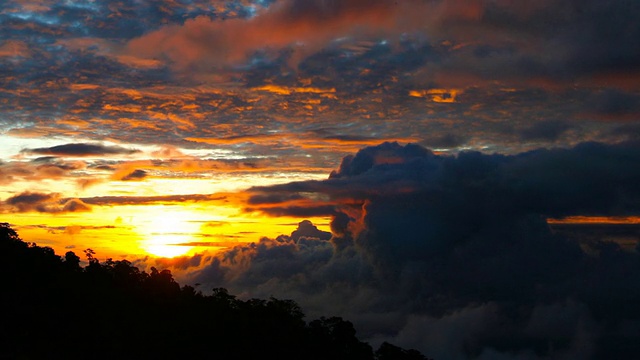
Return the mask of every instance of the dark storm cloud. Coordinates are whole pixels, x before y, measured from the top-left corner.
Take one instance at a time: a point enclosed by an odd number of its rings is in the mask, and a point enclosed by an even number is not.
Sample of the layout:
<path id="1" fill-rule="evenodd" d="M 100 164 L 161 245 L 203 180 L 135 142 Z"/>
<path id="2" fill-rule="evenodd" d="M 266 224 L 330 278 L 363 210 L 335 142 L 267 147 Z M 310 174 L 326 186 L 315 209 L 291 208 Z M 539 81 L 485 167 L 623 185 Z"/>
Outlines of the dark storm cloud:
<path id="1" fill-rule="evenodd" d="M 455 148 L 462 145 L 466 143 L 468 139 L 464 136 L 459 135 L 451 133 L 443 133 L 445 134 L 429 137 L 424 140 L 425 144 L 432 148 Z"/>
<path id="2" fill-rule="evenodd" d="M 133 149 L 129 149 L 117 146 L 109 146 L 97 144 L 77 143 L 70 143 L 72 144 L 67 144 L 44 148 L 26 149 L 21 152 L 27 153 L 47 155 L 68 156 L 77 156 L 81 157 L 86 156 L 115 155 L 128 155 L 137 153 L 141 150 Z"/>
<path id="3" fill-rule="evenodd" d="M 324 139 L 329 140 L 334 140 L 344 142 L 363 142 L 379 140 L 375 138 L 367 136 L 357 135 L 334 135 L 332 136 L 325 136 Z"/>
<path id="4" fill-rule="evenodd" d="M 312 238 L 316 238 L 322 240 L 329 240 L 331 237 L 331 233 L 320 230 L 308 220 L 304 220 L 298 224 L 298 228 L 291 233 L 291 238 L 295 241 L 299 241 L 301 237 Z"/>
<path id="5" fill-rule="evenodd" d="M 525 2 L 515 3 L 503 1 L 491 2 L 471 1 L 480 7 L 478 17 L 469 21 L 442 22 L 449 27 L 440 29 L 460 42 L 477 41 L 451 58 L 452 64 L 469 65 L 469 71 L 484 78 L 525 77 L 544 77 L 557 80 L 575 79 L 587 75 L 623 72 L 637 73 L 640 56 L 638 16 L 640 9 L 637 3 L 626 1 L 607 3 L 595 0 L 571 3 L 559 1 Z M 526 37 L 529 48 L 516 38 L 509 38 L 508 34 L 517 34 L 521 39 Z M 462 31 L 464 25 L 477 31 Z"/>
<path id="6" fill-rule="evenodd" d="M 91 207 L 79 199 L 65 199 L 61 198 L 60 194 L 54 193 L 49 194 L 33 192 L 24 192 L 8 198 L 0 203 L 0 211 L 6 213 L 24 213 L 28 212 L 53 213 L 87 212 L 91 211 Z"/>
<path id="7" fill-rule="evenodd" d="M 640 66 L 640 25 L 637 21 L 640 13 L 640 4 L 632 1 L 620 1 L 608 4 L 593 0 L 585 2 L 576 3 L 570 11 L 579 14 L 574 19 L 573 24 L 579 25 L 566 32 L 570 37 L 576 40 L 571 50 L 569 59 L 571 68 L 586 71 L 596 71 L 609 70 L 613 71 L 628 70 L 638 70 Z"/>
<path id="8" fill-rule="evenodd" d="M 363 149 L 354 156 L 345 157 L 338 170 L 334 171 L 328 180 L 296 182 L 268 187 L 255 187 L 249 190 L 258 196 L 276 194 L 292 197 L 296 195 L 312 194 L 328 196 L 336 201 L 359 200 L 388 196 L 401 196 L 406 193 L 416 195 L 425 191 L 424 195 L 435 197 L 430 201 L 441 200 L 441 192 L 448 191 L 461 194 L 461 190 L 476 191 L 460 180 L 463 174 L 470 183 L 472 177 L 484 187 L 493 189 L 498 196 L 491 197 L 480 192 L 475 195 L 486 197 L 488 204 L 520 205 L 523 210 L 516 208 L 511 209 L 519 213 L 523 211 L 550 216 L 566 216 L 574 214 L 596 214 L 622 215 L 630 211 L 638 211 L 636 201 L 640 193 L 635 185 L 640 173 L 632 164 L 640 158 L 640 147 L 634 142 L 611 145 L 592 143 L 584 143 L 570 149 L 537 150 L 511 156 L 499 155 L 487 155 L 477 152 L 462 152 L 457 157 L 439 156 L 422 147 L 412 144 L 401 146 L 396 143 L 387 143 Z M 446 209 L 449 205 L 442 203 L 442 208 Z M 432 187 L 439 191 L 429 192 Z"/>
<path id="9" fill-rule="evenodd" d="M 640 95 L 636 94 L 633 94 L 612 89 L 606 89 L 593 94 L 590 96 L 588 110 L 593 112 L 595 116 L 601 117 L 607 120 L 629 120 L 640 121 Z"/>
<path id="10" fill-rule="evenodd" d="M 628 124 L 622 125 L 611 130 L 610 134 L 616 138 L 621 138 L 625 140 L 640 140 L 640 123 L 636 123 L 632 124 Z"/>
<path id="11" fill-rule="evenodd" d="M 350 318 L 373 339 L 394 338 L 398 344 L 421 349 L 426 355 L 460 359 L 523 356 L 527 358 L 628 356 L 636 350 L 635 334 L 640 330 L 640 315 L 631 304 L 640 297 L 640 254 L 601 238 L 584 241 L 550 229 L 545 218 L 573 215 L 637 215 L 640 211 L 640 171 L 636 165 L 640 158 L 640 147 L 637 143 L 605 144 L 587 143 L 568 149 L 538 150 L 510 156 L 463 152 L 456 156 L 439 156 L 419 146 L 387 143 L 348 156 L 328 180 L 294 183 L 252 189 L 259 193 L 295 194 L 332 200 L 339 212 L 332 220 L 332 239 L 293 240 L 292 236 L 312 225 L 303 221 L 292 235 L 262 240 L 257 244 L 237 247 L 217 255 L 208 267 L 191 275 L 193 281 L 227 288 L 246 297 L 275 295 L 298 299 L 311 314 L 333 312 Z"/>
<path id="12" fill-rule="evenodd" d="M 527 128 L 521 131 L 520 136 L 522 140 L 546 140 L 552 142 L 556 141 L 561 136 L 573 127 L 569 123 L 558 121 L 541 121 L 543 122 L 538 122 Z"/>

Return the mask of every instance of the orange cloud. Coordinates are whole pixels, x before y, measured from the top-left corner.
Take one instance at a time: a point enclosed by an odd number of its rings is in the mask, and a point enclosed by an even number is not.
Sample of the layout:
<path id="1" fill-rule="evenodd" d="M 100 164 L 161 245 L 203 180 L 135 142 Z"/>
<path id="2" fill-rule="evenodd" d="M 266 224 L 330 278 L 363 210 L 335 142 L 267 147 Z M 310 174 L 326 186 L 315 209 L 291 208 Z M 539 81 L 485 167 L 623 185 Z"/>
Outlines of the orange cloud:
<path id="1" fill-rule="evenodd" d="M 42 126 L 33 127 L 15 128 L 8 130 L 6 134 L 14 137 L 29 138 L 34 138 L 52 136 L 56 134 L 63 136 L 81 135 L 80 131 L 73 131 L 66 128 L 60 128 L 52 126 L 46 126 L 42 125 Z"/>
<path id="2" fill-rule="evenodd" d="M 267 144 L 276 140 L 282 140 L 284 136 L 281 134 L 258 134 L 254 135 L 243 135 L 224 137 L 217 138 L 195 137 L 188 137 L 184 140 L 195 142 L 211 144 L 236 144 L 248 142 L 254 143 Z"/>
<path id="3" fill-rule="evenodd" d="M 4 185 L 22 181 L 39 181 L 47 179 L 58 179 L 70 176 L 73 176 L 72 172 L 86 168 L 86 164 L 82 161 L 65 161 L 53 159 L 45 159 L 41 161 L 13 161 L 4 163 L 0 162 L 0 185 Z"/>
<path id="4" fill-rule="evenodd" d="M 329 88 L 327 89 L 311 87 L 288 87 L 275 85 L 271 84 L 268 84 L 263 86 L 259 87 L 252 88 L 253 91 L 265 91 L 282 95 L 289 95 L 293 93 L 313 93 L 318 94 L 333 93 L 337 92 L 335 88 Z"/>
<path id="5" fill-rule="evenodd" d="M 23 193 L 13 196 L 0 203 L 0 212 L 9 213 L 25 213 L 29 212 L 52 213 L 83 212 L 91 211 L 91 207 L 80 199 L 62 199 L 59 193 L 50 193 L 50 194 L 31 192 L 23 192 Z"/>
<path id="6" fill-rule="evenodd" d="M 225 160 L 203 159 L 183 155 L 175 149 L 165 148 L 152 154 L 160 159 L 123 162 L 115 166 L 115 171 L 111 176 L 111 180 L 121 180 L 125 178 L 136 171 L 157 172 L 162 172 L 164 177 L 181 177 L 190 174 L 215 171 L 216 172 L 242 172 L 251 173 L 281 171 L 306 172 L 326 172 L 330 168 L 325 168 L 310 166 L 308 163 L 289 161 L 286 164 L 272 159 L 242 159 L 235 161 Z M 167 175 L 168 171 L 173 175 Z"/>
<path id="7" fill-rule="evenodd" d="M 130 127 L 135 128 L 141 128 L 153 130 L 157 131 L 161 131 L 161 129 L 155 122 L 131 118 L 119 118 L 118 121 L 127 125 Z"/>
<path id="8" fill-rule="evenodd" d="M 9 40 L 0 45 L 0 57 L 26 57 L 24 58 L 30 57 L 31 53 L 29 49 L 28 45 L 21 41 Z"/>
<path id="9" fill-rule="evenodd" d="M 557 219 L 551 218 L 547 219 L 547 223 L 552 224 L 640 224 L 640 217 L 636 216 L 607 217 L 603 216 L 570 216 L 566 217 Z"/>
<path id="10" fill-rule="evenodd" d="M 338 39 L 367 40 L 391 37 L 405 33 L 423 32 L 434 38 L 459 39 L 464 43 L 472 42 L 481 37 L 499 39 L 498 31 L 490 26 L 483 27 L 482 20 L 489 7 L 503 7 L 523 20 L 545 5 L 549 1 L 515 3 L 511 0 L 500 0 L 489 2 L 482 0 L 454 0 L 440 1 L 350 0 L 336 1 L 302 0 L 281 0 L 265 8 L 259 8 L 257 14 L 252 18 L 214 19 L 204 16 L 186 20 L 183 25 L 169 25 L 132 40 L 121 49 L 117 49 L 118 56 L 132 63 L 156 65 L 157 58 L 166 60 L 179 70 L 209 70 L 243 62 L 258 50 L 276 54 L 283 47 L 293 50 L 289 59 L 290 65 L 295 66 L 308 55 L 315 53 Z M 345 45 L 350 49 L 357 52 L 368 46 L 366 42 Z"/>
<path id="11" fill-rule="evenodd" d="M 192 130 L 196 127 L 193 122 L 188 119 L 184 118 L 172 113 L 165 114 L 157 112 L 158 113 L 153 113 L 152 118 L 157 119 L 164 120 L 168 120 L 175 124 L 178 129 L 183 130 Z"/>
<path id="12" fill-rule="evenodd" d="M 250 19 L 238 19 L 216 20 L 203 16 L 187 20 L 180 26 L 175 25 L 167 26 L 142 36 L 129 42 L 124 50 L 127 55 L 143 59 L 166 58 L 181 70 L 196 65 L 205 68 L 212 66 L 220 66 L 243 61 L 254 51 L 260 49 L 277 49 L 292 46 L 295 50 L 293 61 L 315 52 L 336 38 L 369 34 L 399 33 L 410 28 L 410 24 L 419 24 L 426 7 L 415 1 L 403 1 L 379 0 L 375 1 L 353 0 L 327 3 L 318 1 L 302 1 L 291 0 L 277 2 L 269 7 L 260 10 L 256 16 Z M 455 11 L 460 12 L 469 6 L 461 6 Z"/>
<path id="13" fill-rule="evenodd" d="M 195 203 L 204 202 L 214 203 L 226 205 L 245 204 L 248 198 L 248 194 L 238 192 L 234 193 L 197 194 L 185 195 L 144 196 L 99 196 L 79 199 L 83 202 L 90 205 L 101 206 L 136 205 L 169 204 Z"/>
<path id="14" fill-rule="evenodd" d="M 177 147 L 169 145 L 162 145 L 160 149 L 151 153 L 153 156 L 163 158 L 175 158 L 184 157 L 185 155 L 184 153 L 180 151 Z"/>
<path id="15" fill-rule="evenodd" d="M 432 101 L 440 103 L 452 103 L 456 102 L 456 97 L 463 92 L 461 89 L 430 89 L 428 90 L 412 90 L 409 92 L 409 96 L 416 97 L 428 98 Z"/>
<path id="16" fill-rule="evenodd" d="M 161 67 L 164 65 L 161 61 L 154 59 L 149 59 L 139 58 L 134 56 L 121 54 L 115 57 L 117 61 L 124 65 L 136 68 L 147 69 L 152 69 Z"/>
<path id="17" fill-rule="evenodd" d="M 78 83 L 74 84 L 70 84 L 69 88 L 73 91 L 93 90 L 100 88 L 100 85 L 94 84 L 81 83 Z"/>
<path id="18" fill-rule="evenodd" d="M 105 110 L 120 112 L 135 113 L 139 113 L 142 111 L 142 107 L 139 105 L 127 105 L 109 104 L 105 104 L 103 107 L 104 111 Z"/>
<path id="19" fill-rule="evenodd" d="M 80 188 L 84 190 L 92 186 L 96 185 L 105 181 L 104 179 L 90 178 L 86 178 L 82 179 L 78 179 L 76 182 Z"/>
<path id="20" fill-rule="evenodd" d="M 640 91 L 640 70 L 632 71 L 620 71 L 614 71 L 602 72 L 583 77 L 579 80 L 579 84 L 584 86 L 600 88 L 609 88 L 613 87 L 625 90 L 631 92 L 636 92 Z"/>

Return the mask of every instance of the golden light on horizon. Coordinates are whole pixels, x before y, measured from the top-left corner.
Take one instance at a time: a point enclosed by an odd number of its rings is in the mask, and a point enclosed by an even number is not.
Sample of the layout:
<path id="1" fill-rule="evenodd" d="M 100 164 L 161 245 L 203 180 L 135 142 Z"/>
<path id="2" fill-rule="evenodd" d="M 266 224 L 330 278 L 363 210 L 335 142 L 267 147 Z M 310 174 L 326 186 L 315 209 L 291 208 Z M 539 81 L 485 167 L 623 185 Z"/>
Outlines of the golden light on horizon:
<path id="1" fill-rule="evenodd" d="M 186 211 L 163 211 L 162 207 L 148 214 L 153 217 L 137 230 L 144 239 L 140 244 L 141 248 L 150 255 L 169 258 L 187 254 L 194 246 L 185 245 L 194 242 L 199 229 L 198 225 L 191 220 L 194 218 L 193 213 Z"/>
<path id="2" fill-rule="evenodd" d="M 640 217 L 636 216 L 570 216 L 563 218 L 548 218 L 546 223 L 553 224 L 640 224 Z"/>

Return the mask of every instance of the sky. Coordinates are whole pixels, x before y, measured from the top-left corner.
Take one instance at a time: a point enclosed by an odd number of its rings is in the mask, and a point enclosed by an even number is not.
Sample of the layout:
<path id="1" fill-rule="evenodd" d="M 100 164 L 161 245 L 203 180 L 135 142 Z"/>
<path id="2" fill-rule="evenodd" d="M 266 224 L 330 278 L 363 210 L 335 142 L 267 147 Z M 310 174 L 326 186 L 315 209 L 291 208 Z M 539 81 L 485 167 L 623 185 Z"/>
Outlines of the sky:
<path id="1" fill-rule="evenodd" d="M 200 284 L 202 291 L 221 285 L 243 297 L 283 297 L 297 300 L 309 314 L 346 316 L 371 341 L 391 340 L 401 346 L 413 347 L 434 358 L 467 359 L 597 358 L 613 347 L 615 337 L 632 338 L 640 333 L 640 316 L 627 307 L 640 297 L 637 243 L 640 225 L 640 8 L 638 1 L 486 0 L 156 0 L 11 0 L 0 3 L 0 216 L 18 230 L 24 240 L 53 248 L 59 254 L 92 248 L 99 259 L 126 259 L 141 267 L 168 267 L 182 284 Z"/>

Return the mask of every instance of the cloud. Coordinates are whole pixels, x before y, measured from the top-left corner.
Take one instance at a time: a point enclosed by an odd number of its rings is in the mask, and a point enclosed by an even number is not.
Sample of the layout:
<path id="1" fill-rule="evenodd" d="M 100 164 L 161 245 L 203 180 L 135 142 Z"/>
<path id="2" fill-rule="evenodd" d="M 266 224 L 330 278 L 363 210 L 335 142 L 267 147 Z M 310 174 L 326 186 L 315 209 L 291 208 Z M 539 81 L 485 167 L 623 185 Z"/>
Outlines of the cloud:
<path id="1" fill-rule="evenodd" d="M 291 239 L 297 242 L 303 237 L 308 238 L 316 238 L 320 240 L 329 240 L 331 237 L 331 233 L 320 230 L 308 220 L 304 220 L 298 224 L 298 228 L 291 233 Z"/>
<path id="2" fill-rule="evenodd" d="M 21 41 L 16 41 L 10 40 L 3 42 L 0 46 L 0 58 L 6 57 L 15 58 L 26 58 L 30 57 L 30 51 L 27 44 Z"/>
<path id="3" fill-rule="evenodd" d="M 629 141 L 633 140 L 637 141 L 640 140 L 640 123 L 632 123 L 630 124 L 626 124 L 619 126 L 615 128 L 610 131 L 611 135 L 617 139 L 621 139 Z"/>
<path id="4" fill-rule="evenodd" d="M 91 207 L 86 204 L 80 200 L 78 199 L 73 199 L 69 200 L 63 204 L 62 212 L 84 212 L 91 211 Z"/>
<path id="5" fill-rule="evenodd" d="M 432 79 L 437 78 L 446 86 L 448 77 L 470 76 L 482 79 L 507 81 L 517 78 L 533 81 L 562 82 L 569 78 L 578 79 L 590 74 L 604 74 L 625 71 L 636 71 L 640 54 L 637 50 L 640 29 L 637 25 L 638 6 L 629 2 L 616 3 L 605 7 L 596 0 L 586 1 L 578 7 L 558 1 L 515 3 L 510 1 L 448 0 L 435 2 L 378 0 L 374 1 L 351 0 L 345 1 L 283 0 L 260 9 L 254 16 L 223 20 L 212 16 L 201 16 L 186 20 L 183 25 L 168 25 L 128 42 L 125 52 L 130 58 L 151 59 L 164 58 L 182 71 L 205 70 L 248 63 L 251 58 L 259 54 L 273 59 L 284 55 L 290 63 L 297 64 L 310 56 L 339 46 L 340 40 L 353 46 L 360 40 L 380 41 L 384 39 L 400 45 L 403 37 L 432 38 L 431 52 L 439 41 L 445 45 L 441 58 L 445 61 L 430 66 Z M 454 102 L 460 90 L 435 89 L 413 92 L 439 102 Z"/>
<path id="6" fill-rule="evenodd" d="M 22 181 L 41 181 L 47 179 L 59 179 L 72 176 L 77 172 L 85 169 L 87 165 L 84 161 L 67 161 L 54 157 L 41 157 L 28 161 L 12 161 L 4 163 L 0 163 L 0 184 L 9 184 Z"/>
<path id="7" fill-rule="evenodd" d="M 623 121 L 636 120 L 640 119 L 640 96 L 637 94 L 624 92 L 612 89 L 606 89 L 593 93 L 589 98 L 589 104 L 587 108 L 589 116 L 606 120 Z"/>
<path id="8" fill-rule="evenodd" d="M 31 212 L 50 213 L 54 214 L 58 213 L 85 212 L 91 211 L 91 207 L 79 199 L 65 199 L 61 198 L 60 194 L 54 193 L 49 194 L 33 192 L 23 192 L 23 193 L 10 197 L 0 203 L 0 211 L 7 213 L 22 213 Z"/>
<path id="9" fill-rule="evenodd" d="M 77 143 L 60 145 L 47 148 L 25 149 L 21 152 L 25 153 L 46 155 L 69 156 L 80 157 L 93 156 L 116 155 L 130 155 L 141 151 L 134 149 L 128 149 L 116 146 L 109 146 L 97 144 Z"/>
<path id="10" fill-rule="evenodd" d="M 147 171 L 141 170 L 142 169 L 137 169 L 127 174 L 121 178 L 120 179 L 120 180 L 125 181 L 134 181 L 141 180 L 147 177 L 148 175 Z"/>
<path id="11" fill-rule="evenodd" d="M 313 210 L 314 200 L 333 205 L 332 238 L 297 236 L 315 231 L 311 223 L 303 220 L 292 234 L 247 245 L 240 245 L 213 256 L 203 267 L 191 271 L 185 278 L 209 286 L 227 286 L 231 291 L 247 297 L 276 296 L 299 300 L 309 315 L 332 313 L 347 317 L 373 342 L 391 338 L 401 346 L 417 348 L 429 356 L 441 355 L 450 358 L 490 358 L 601 357 L 609 353 L 623 358 L 636 350 L 633 334 L 640 329 L 640 317 L 628 301 L 640 297 L 640 254 L 603 239 L 569 238 L 550 229 L 546 219 L 574 215 L 607 215 L 628 216 L 640 213 L 640 172 L 635 165 L 640 159 L 640 144 L 629 142 L 612 145 L 585 143 L 572 148 L 542 149 L 509 156 L 462 152 L 455 156 L 436 154 L 417 145 L 382 144 L 346 157 L 329 179 L 251 188 L 250 192 L 271 198 L 252 206 L 267 209 L 307 198 Z M 602 327 L 607 327 L 612 337 L 603 336 Z"/>
<path id="12" fill-rule="evenodd" d="M 251 212 L 258 211 L 273 216 L 282 216 L 305 217 L 309 217 L 328 216 L 336 214 L 335 206 L 331 205 L 302 206 L 300 205 L 288 205 L 284 206 L 275 206 L 255 208 L 249 207 L 244 208 L 244 212 Z"/>
<path id="13" fill-rule="evenodd" d="M 167 203 L 201 202 L 215 202 L 220 201 L 222 202 L 244 200 L 246 197 L 240 194 L 229 194 L 217 193 L 215 194 L 200 194 L 178 195 L 144 196 L 104 196 L 88 197 L 80 199 L 85 203 L 91 205 L 104 206 L 129 205 L 143 205 Z"/>
<path id="14" fill-rule="evenodd" d="M 566 122 L 556 121 L 542 121 L 534 124 L 527 128 L 522 130 L 520 135 L 522 140 L 528 141 L 535 140 L 539 140 L 556 141 L 561 136 L 573 127 Z"/>
<path id="15" fill-rule="evenodd" d="M 315 314 L 339 313 L 368 329 L 372 339 L 394 330 L 400 342 L 422 346 L 432 357 L 429 347 L 465 346 L 470 353 L 456 352 L 460 357 L 555 357 L 549 348 L 584 359 L 575 350 L 589 337 L 598 358 L 614 347 L 597 332 L 626 335 L 638 320 L 615 313 L 613 304 L 625 304 L 622 294 L 634 299 L 636 289 L 619 279 L 635 280 L 635 247 L 598 243 L 603 234 L 565 233 L 545 224 L 545 218 L 578 215 L 628 216 L 637 213 L 637 146 L 632 142 L 610 145 L 577 142 L 593 139 L 605 141 L 638 140 L 640 66 L 638 3 L 631 1 L 604 2 L 451 0 L 433 1 L 349 0 L 207 1 L 117 2 L 95 1 L 81 9 L 75 1 L 4 2 L 0 9 L 4 40 L 0 45 L 0 103 L 4 107 L 2 148 L 9 157 L 16 151 L 12 141 L 74 136 L 74 143 L 39 148 L 33 145 L 14 158 L 0 159 L 0 183 L 10 198 L 0 203 L 1 212 L 39 211 L 59 213 L 103 205 L 177 203 L 225 204 L 271 216 L 331 216 L 332 239 L 306 223 L 289 235 L 203 257 L 180 269 L 206 284 L 221 284 L 247 296 L 279 296 L 300 299 Z M 197 177 L 205 173 L 327 173 L 346 153 L 352 153 L 328 179 L 252 188 L 247 193 L 173 196 L 99 196 L 73 200 L 65 195 L 14 192 L 14 184 L 54 179 L 86 188 L 99 181 L 160 177 Z M 167 145 L 143 161 L 70 161 L 58 158 L 134 156 L 135 149 L 91 143 L 85 140 Z M 426 144 L 443 151 L 480 148 L 487 153 L 462 152 L 457 156 L 444 156 L 413 145 L 376 144 L 386 140 Z M 540 318 L 556 318 L 566 310 L 564 333 L 526 332 L 526 327 L 549 329 Z M 568 148 L 518 153 L 547 143 Z M 504 343 L 487 336 L 504 333 Z M 464 321 L 481 323 L 463 329 Z M 598 292 L 612 297 L 598 300 Z M 488 155 L 493 151 L 514 155 Z"/>
<path id="16" fill-rule="evenodd" d="M 276 3 L 260 11 L 255 17 L 223 20 L 202 16 L 187 20 L 182 26 L 170 25 L 144 35 L 127 43 L 127 52 L 132 55 L 144 58 L 165 57 L 182 70 L 191 67 L 222 66 L 244 61 L 255 52 L 266 49 L 272 49 L 276 52 L 283 48 L 292 47 L 304 54 L 314 53 L 334 39 L 351 34 L 378 32 L 377 28 L 393 28 L 400 25 L 398 15 L 400 7 L 405 11 L 411 6 L 384 0 L 370 1 L 353 0 L 345 1 L 311 1 L 289 0 Z"/>
<path id="17" fill-rule="evenodd" d="M 149 271 L 150 267 L 172 268 L 178 270 L 187 270 L 191 268 L 199 268 L 202 262 L 211 260 L 211 256 L 206 254 L 196 254 L 192 256 L 182 256 L 171 258 L 166 258 L 146 257 L 134 260 L 134 265 L 144 270 Z"/>
<path id="18" fill-rule="evenodd" d="M 191 137 L 185 138 L 185 140 L 198 143 L 203 143 L 215 145 L 240 144 L 245 144 L 249 143 L 257 145 L 273 146 L 277 146 L 284 143 L 304 149 L 318 149 L 320 150 L 330 148 L 334 149 L 343 148 L 346 150 L 356 150 L 365 145 L 374 145 L 384 141 L 414 142 L 418 139 L 414 137 L 401 137 L 385 138 L 357 135 L 341 135 L 329 134 L 325 128 L 318 130 L 300 134 L 287 133 L 259 134 L 248 135 L 248 134 L 214 138 L 196 137 Z"/>
<path id="19" fill-rule="evenodd" d="M 586 139 L 609 140 L 601 129 L 618 124 L 592 124 L 604 120 L 634 122 L 637 116 L 638 71 L 634 55 L 636 23 L 630 15 L 636 6 L 622 2 L 601 10 L 596 0 L 579 7 L 555 0 L 523 4 L 506 1 L 344 1 L 225 2 L 216 4 L 169 2 L 146 6 L 127 0 L 118 9 L 98 1 L 86 9 L 58 2 L 42 12 L 28 12 L 7 3 L 8 42 L 25 44 L 33 56 L 16 63 L 6 56 L 1 95 L 13 105 L 5 118 L 10 136 L 37 137 L 54 134 L 89 139 L 200 148 L 221 148 L 251 159 L 263 155 L 266 147 L 283 162 L 299 164 L 313 160 L 316 169 L 338 161 L 344 154 L 383 141 L 415 142 L 454 152 L 460 146 L 515 151 L 537 144 Z M 542 121 L 565 123 L 569 119 L 577 125 L 554 138 L 553 132 L 536 135 L 535 123 Z M 533 130 L 534 141 L 521 141 L 524 130 Z M 590 66 L 571 66 L 576 59 L 595 64 Z M 296 26 L 313 26 L 312 31 L 296 31 Z M 331 129 L 331 133 L 313 134 L 319 128 Z M 395 126 L 400 118 L 407 126 Z M 603 44 L 596 47 L 591 38 Z M 316 119 L 323 123 L 309 126 Z M 606 45 L 611 52 L 599 50 Z M 509 126 L 513 132 L 500 131 Z"/>
<path id="20" fill-rule="evenodd" d="M 114 229 L 117 227 L 113 225 L 111 225 L 91 226 L 83 225 L 70 225 L 64 227 L 64 233 L 70 235 L 75 235 L 79 234 L 84 230 L 95 230 L 110 229 Z"/>
<path id="21" fill-rule="evenodd" d="M 464 145 L 468 139 L 464 136 L 456 134 L 450 133 L 445 133 L 441 135 L 432 136 L 428 137 L 423 142 L 431 147 L 436 148 L 455 148 L 459 146 Z"/>

